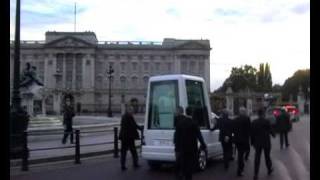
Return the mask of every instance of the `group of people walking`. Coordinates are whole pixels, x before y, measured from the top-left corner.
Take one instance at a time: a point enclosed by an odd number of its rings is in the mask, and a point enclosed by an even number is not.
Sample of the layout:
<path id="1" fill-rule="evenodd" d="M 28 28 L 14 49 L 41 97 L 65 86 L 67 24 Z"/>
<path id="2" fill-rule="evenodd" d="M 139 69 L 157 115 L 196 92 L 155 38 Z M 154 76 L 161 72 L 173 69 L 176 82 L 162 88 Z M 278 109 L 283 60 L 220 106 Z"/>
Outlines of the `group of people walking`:
<path id="1" fill-rule="evenodd" d="M 268 175 L 272 174 L 273 170 L 272 161 L 270 156 L 271 148 L 271 136 L 275 137 L 275 132 L 278 132 L 280 136 L 280 146 L 282 150 L 284 143 L 287 148 L 289 146 L 288 133 L 292 127 L 289 114 L 283 109 L 281 113 L 277 118 L 276 125 L 272 126 L 269 120 L 264 117 L 265 113 L 263 109 L 258 110 L 258 118 L 252 121 L 246 113 L 246 109 L 242 106 L 239 110 L 239 115 L 232 120 L 229 117 L 228 110 L 223 110 L 213 129 L 220 129 L 219 140 L 221 143 L 223 151 L 223 156 L 224 168 L 228 170 L 230 161 L 234 160 L 234 145 L 237 153 L 237 176 L 242 177 L 246 160 L 248 160 L 250 152 L 250 146 L 253 146 L 255 150 L 254 163 L 254 180 L 258 180 L 260 162 L 262 151 L 264 152 L 265 159 L 268 170 Z M 176 159 L 177 178 L 182 179 L 191 180 L 193 172 L 198 164 L 198 156 L 199 148 L 206 151 L 207 149 L 206 144 L 201 134 L 200 129 L 194 115 L 193 109 L 189 107 L 186 108 L 186 115 L 184 115 L 184 109 L 179 106 L 174 117 L 174 124 L 175 130 L 173 140 Z M 135 121 L 132 113 L 132 108 L 128 108 L 122 117 L 121 121 L 119 138 L 121 141 L 121 156 L 120 161 L 122 170 L 126 170 L 126 154 L 129 149 L 133 159 L 133 166 L 136 168 L 140 167 L 138 161 L 138 157 L 135 145 L 135 140 L 140 139 L 138 130 L 142 130 L 142 126 L 138 126 Z M 71 100 L 67 98 L 64 110 L 64 118 L 65 132 L 62 141 L 65 145 L 68 136 L 70 135 L 70 142 L 73 143 L 72 120 L 75 114 L 71 105 Z M 198 140 L 200 143 L 200 147 L 198 147 Z"/>
<path id="2" fill-rule="evenodd" d="M 278 132 L 280 136 L 280 145 L 282 150 L 284 141 L 287 148 L 289 146 L 288 133 L 292 127 L 289 114 L 283 108 L 281 111 L 281 115 L 277 117 L 275 125 L 271 125 L 270 121 L 265 118 L 265 113 L 263 109 L 258 110 L 258 118 L 252 121 L 251 121 L 249 116 L 246 114 L 246 110 L 243 106 L 239 110 L 239 115 L 232 121 L 228 116 L 228 112 L 225 110 L 223 110 L 220 117 L 217 121 L 215 128 L 220 130 L 219 140 L 222 144 L 224 165 L 225 169 L 228 169 L 230 160 L 233 160 L 233 145 L 235 145 L 237 151 L 238 159 L 237 176 L 243 176 L 245 162 L 248 158 L 250 153 L 250 145 L 254 147 L 255 151 L 254 162 L 254 180 L 258 179 L 259 170 L 262 151 L 264 152 L 265 159 L 268 170 L 268 175 L 272 174 L 273 170 L 272 161 L 270 156 L 271 148 L 271 136 L 275 137 L 275 133 Z"/>

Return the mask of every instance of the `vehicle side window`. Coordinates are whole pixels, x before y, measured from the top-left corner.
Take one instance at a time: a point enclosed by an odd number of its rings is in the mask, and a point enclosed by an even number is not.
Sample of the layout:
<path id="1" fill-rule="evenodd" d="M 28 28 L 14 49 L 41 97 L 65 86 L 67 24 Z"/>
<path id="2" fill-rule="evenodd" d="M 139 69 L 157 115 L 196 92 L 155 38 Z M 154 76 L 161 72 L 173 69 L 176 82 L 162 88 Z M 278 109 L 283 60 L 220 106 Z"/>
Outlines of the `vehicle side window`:
<path id="1" fill-rule="evenodd" d="M 174 116 L 176 109 L 178 105 L 178 84 L 177 80 L 171 80 L 169 81 L 152 82 L 150 88 L 151 88 L 149 100 L 149 109 L 148 122 L 149 120 L 148 127 L 150 129 L 173 129 L 174 127 Z"/>
<path id="2" fill-rule="evenodd" d="M 186 85 L 188 102 L 188 106 L 192 108 L 193 112 L 193 117 L 197 122 L 199 126 L 204 128 L 209 127 L 208 110 L 205 103 L 204 98 L 203 87 L 202 82 L 198 81 L 190 80 L 186 80 Z"/>

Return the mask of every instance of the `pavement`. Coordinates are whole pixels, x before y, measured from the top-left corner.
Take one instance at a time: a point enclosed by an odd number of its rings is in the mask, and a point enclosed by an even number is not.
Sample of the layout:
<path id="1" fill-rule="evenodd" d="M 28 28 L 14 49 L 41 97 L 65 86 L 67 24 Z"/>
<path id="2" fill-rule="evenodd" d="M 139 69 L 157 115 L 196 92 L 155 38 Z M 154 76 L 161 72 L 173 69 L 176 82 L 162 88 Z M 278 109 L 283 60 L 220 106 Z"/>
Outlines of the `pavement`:
<path id="1" fill-rule="evenodd" d="M 28 128 L 28 138 L 29 158 L 29 163 L 32 164 L 56 161 L 61 160 L 67 160 L 74 159 L 75 151 L 75 144 L 70 144 L 68 139 L 66 144 L 62 144 L 61 140 L 63 136 L 63 125 L 55 122 L 53 125 L 50 121 L 50 125 L 44 126 L 42 122 L 37 128 L 35 124 L 34 126 Z M 73 129 L 80 129 L 80 151 L 81 157 L 92 156 L 99 154 L 111 153 L 114 148 L 114 143 L 113 145 L 114 137 L 114 126 L 119 128 L 121 119 L 120 115 L 114 115 L 114 117 L 110 118 L 103 116 L 76 116 L 73 121 Z M 144 114 L 136 114 L 134 116 L 138 124 L 143 125 L 144 121 Z M 16 160 L 10 160 L 11 166 L 21 166 L 21 158 Z M 36 150 L 39 149 L 43 149 L 46 148 L 58 148 L 60 149 L 42 150 Z M 105 144 L 89 146 L 87 145 L 94 144 L 98 144 L 100 143 L 108 143 L 110 144 Z M 135 144 L 140 145 L 139 140 Z M 57 120 L 61 117 L 56 117 Z M 55 117 L 51 117 L 52 120 Z"/>
<path id="2" fill-rule="evenodd" d="M 127 164 L 128 170 L 124 172 L 120 170 L 120 162 L 119 158 L 113 158 L 111 153 L 110 155 L 98 156 L 91 158 L 83 158 L 81 164 L 75 165 L 72 160 L 68 161 L 63 161 L 38 165 L 36 164 L 30 166 L 30 170 L 27 172 L 21 172 L 20 167 L 10 168 L 10 179 L 15 180 L 40 180 L 44 179 L 49 180 L 64 179 L 73 180 L 103 180 L 107 179 L 120 180 L 124 180 L 128 179 L 133 180 L 149 179 L 158 180 L 174 180 L 175 176 L 174 169 L 172 164 L 168 164 L 157 170 L 150 170 L 146 161 L 146 160 L 140 158 L 139 160 L 141 168 L 135 170 L 132 166 L 131 155 L 127 159 Z M 271 156 L 275 173 L 268 177 L 263 155 L 262 155 L 260 166 L 259 180 L 310 180 L 310 116 L 303 116 L 300 121 L 293 125 L 293 131 L 289 135 L 290 147 L 281 150 L 279 146 L 279 137 L 272 138 L 272 145 Z M 244 180 L 253 179 L 254 157 L 254 151 L 252 147 L 249 159 L 245 164 L 244 172 L 244 176 L 240 178 L 236 177 L 237 161 L 230 162 L 230 167 L 228 171 L 224 170 L 223 164 L 220 158 L 212 161 L 211 160 L 206 170 L 202 172 L 198 172 L 194 174 L 194 179 L 201 180 L 217 179 L 222 180 Z"/>

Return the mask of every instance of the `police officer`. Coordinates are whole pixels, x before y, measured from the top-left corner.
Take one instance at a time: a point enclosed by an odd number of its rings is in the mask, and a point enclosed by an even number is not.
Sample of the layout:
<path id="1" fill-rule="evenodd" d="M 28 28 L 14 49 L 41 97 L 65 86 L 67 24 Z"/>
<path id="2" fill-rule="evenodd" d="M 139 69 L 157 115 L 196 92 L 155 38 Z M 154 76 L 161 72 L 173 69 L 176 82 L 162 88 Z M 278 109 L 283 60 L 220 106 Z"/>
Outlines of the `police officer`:
<path id="1" fill-rule="evenodd" d="M 237 176 L 243 176 L 244 164 L 244 155 L 250 148 L 250 128 L 251 124 L 250 117 L 246 115 L 246 110 L 244 107 L 240 107 L 239 112 L 240 113 L 239 116 L 234 119 L 233 124 L 233 131 L 234 135 L 233 139 L 237 149 L 238 157 L 238 163 Z"/>
<path id="2" fill-rule="evenodd" d="M 254 172 L 254 180 L 257 180 L 259 171 L 260 161 L 262 151 L 264 151 L 265 159 L 268 170 L 268 175 L 270 175 L 273 171 L 271 157 L 270 159 L 271 144 L 270 135 L 275 136 L 272 131 L 270 121 L 266 120 L 264 117 L 264 112 L 261 108 L 259 111 L 258 109 L 258 119 L 252 122 L 251 131 L 251 140 L 252 144 L 255 149 L 255 153 Z"/>

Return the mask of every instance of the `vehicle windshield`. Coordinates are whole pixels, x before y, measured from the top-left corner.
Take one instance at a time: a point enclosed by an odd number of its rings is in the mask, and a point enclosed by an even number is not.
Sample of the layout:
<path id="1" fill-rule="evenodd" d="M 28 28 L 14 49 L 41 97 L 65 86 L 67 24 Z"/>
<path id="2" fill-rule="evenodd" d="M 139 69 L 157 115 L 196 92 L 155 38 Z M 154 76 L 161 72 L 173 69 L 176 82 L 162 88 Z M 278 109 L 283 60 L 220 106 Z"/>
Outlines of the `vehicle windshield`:
<path id="1" fill-rule="evenodd" d="M 174 127 L 174 117 L 175 111 L 178 105 L 178 81 L 176 80 L 166 80 L 168 81 L 151 82 L 150 87 L 149 102 L 148 109 L 149 107 L 148 122 L 148 128 L 151 129 L 173 129 Z"/>

